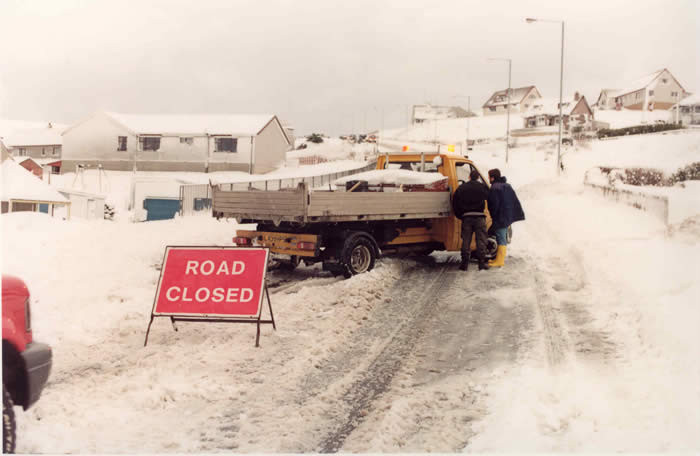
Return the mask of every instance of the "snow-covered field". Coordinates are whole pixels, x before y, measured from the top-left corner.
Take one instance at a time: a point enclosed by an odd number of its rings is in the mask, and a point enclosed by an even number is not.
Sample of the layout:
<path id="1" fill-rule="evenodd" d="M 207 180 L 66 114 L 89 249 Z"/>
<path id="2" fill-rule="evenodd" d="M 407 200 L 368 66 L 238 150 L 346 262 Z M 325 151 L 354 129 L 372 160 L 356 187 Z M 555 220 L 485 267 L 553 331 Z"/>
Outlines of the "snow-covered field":
<path id="1" fill-rule="evenodd" d="M 537 343 L 512 362 L 502 362 L 485 374 L 443 378 L 438 405 L 446 410 L 463 410 L 471 407 L 464 394 L 478 396 L 479 414 L 413 442 L 405 437 L 429 423 L 411 422 L 412 404 L 436 408 L 436 391 L 398 379 L 401 394 L 386 392 L 376 433 L 362 428 L 360 437 L 348 440 L 347 450 L 364 452 L 391 451 L 424 452 L 443 447 L 447 435 L 467 444 L 450 450 L 482 451 L 595 452 L 700 451 L 700 285 L 700 209 L 694 185 L 671 189 L 671 206 L 679 208 L 669 228 L 651 214 L 614 203 L 584 189 L 583 175 L 594 166 L 653 166 L 668 172 L 700 159 L 700 133 L 625 138 L 565 149 L 565 172 L 556 176 L 554 148 L 531 145 L 511 149 L 509 163 L 505 165 L 502 141 L 475 147 L 470 156 L 482 170 L 498 166 L 518 192 L 528 220 L 514 225 L 515 237 L 506 262 L 529 265 L 539 278 L 523 275 L 508 289 L 498 289 L 499 270 L 479 273 L 479 281 L 493 282 L 492 296 L 505 308 L 517 312 L 527 294 L 539 295 L 539 323 L 526 330 Z M 236 223 L 197 217 L 142 223 L 51 219 L 41 214 L 2 215 L 2 270 L 25 278 L 32 293 L 35 338 L 53 345 L 54 367 L 48 386 L 38 403 L 26 412 L 18 412 L 18 451 L 45 453 L 254 452 L 312 452 L 335 392 L 344 386 L 341 378 L 310 398 L 300 389 L 305 379 L 347 342 L 353 333 L 371 324 L 372 315 L 392 301 L 389 292 L 412 260 L 382 259 L 373 271 L 343 281 L 313 268 L 301 268 L 291 276 L 294 280 L 271 291 L 277 330 L 263 326 L 260 348 L 254 348 L 254 326 L 197 323 L 181 324 L 177 333 L 165 319 L 155 320 L 147 348 L 142 347 L 165 245 L 230 245 Z M 573 301 L 586 310 L 585 319 L 601 338 L 584 337 L 563 321 L 552 329 L 548 315 L 566 312 Z M 606 354 L 601 360 L 576 356 L 587 351 Z M 408 139 L 429 140 L 431 135 L 414 132 Z M 561 336 L 556 342 L 538 336 L 555 333 Z M 581 346 L 582 341 L 596 340 L 601 346 Z M 363 370 L 362 363 L 347 369 Z"/>

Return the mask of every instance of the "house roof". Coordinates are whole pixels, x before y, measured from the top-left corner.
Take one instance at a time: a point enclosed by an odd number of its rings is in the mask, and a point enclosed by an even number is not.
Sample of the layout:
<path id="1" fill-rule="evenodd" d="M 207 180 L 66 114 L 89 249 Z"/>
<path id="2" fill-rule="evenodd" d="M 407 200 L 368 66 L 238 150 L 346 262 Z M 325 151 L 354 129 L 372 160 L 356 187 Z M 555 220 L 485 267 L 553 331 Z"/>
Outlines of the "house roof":
<path id="1" fill-rule="evenodd" d="M 64 128 L 58 127 L 42 127 L 40 128 L 32 128 L 14 129 L 4 135 L 3 140 L 8 147 L 35 146 L 45 146 L 62 145 L 62 139 L 61 134 Z"/>
<path id="2" fill-rule="evenodd" d="M 536 100 L 533 104 L 531 108 L 526 111 L 523 115 L 523 117 L 546 114 L 547 115 L 558 116 L 559 112 L 559 98 L 552 98 L 549 97 Z M 585 96 L 581 96 L 579 100 L 575 100 L 573 96 L 562 98 L 562 110 L 563 114 L 570 115 L 571 113 L 582 100 L 586 103 Z"/>
<path id="3" fill-rule="evenodd" d="M 21 164 L 25 161 L 30 160 L 34 161 L 37 165 L 42 166 L 61 161 L 61 160 L 55 157 L 51 158 L 44 158 L 24 157 L 16 157 L 16 159 L 17 163 Z"/>
<path id="4" fill-rule="evenodd" d="M 520 103 L 527 96 L 529 92 L 533 89 L 537 90 L 535 86 L 531 85 L 532 86 L 528 86 L 517 88 L 510 88 L 510 103 Z M 505 89 L 494 92 L 491 96 L 483 106 L 484 107 L 504 105 L 508 104 L 507 103 L 507 99 L 499 102 L 494 102 L 495 99 L 500 96 L 507 96 L 508 89 Z"/>
<path id="5" fill-rule="evenodd" d="M 277 117 L 271 114 L 248 115 L 238 114 L 224 114 L 220 115 L 204 114 L 189 114 L 185 115 L 175 114 L 127 114 L 111 112 L 104 113 L 134 133 L 144 135 L 152 134 L 157 135 L 230 135 L 255 136 L 269 123 Z"/>
<path id="6" fill-rule="evenodd" d="M 672 79 L 676 81 L 682 90 L 686 90 L 682 86 L 668 70 L 665 68 L 647 75 L 631 82 L 625 88 L 617 90 L 615 93 L 609 93 L 610 96 L 623 96 L 646 88 L 650 89 L 654 89 L 658 80 L 659 76 L 665 72 L 667 72 Z"/>
<path id="7" fill-rule="evenodd" d="M 68 203 L 67 199 L 43 181 L 21 166 L 13 160 L 5 160 L 2 164 L 2 200 L 6 201 L 11 199 L 18 200 L 41 201 L 61 203 Z"/>
<path id="8" fill-rule="evenodd" d="M 700 94 L 693 94 L 683 99 L 681 102 L 677 103 L 677 105 L 684 106 L 695 106 L 700 104 Z"/>

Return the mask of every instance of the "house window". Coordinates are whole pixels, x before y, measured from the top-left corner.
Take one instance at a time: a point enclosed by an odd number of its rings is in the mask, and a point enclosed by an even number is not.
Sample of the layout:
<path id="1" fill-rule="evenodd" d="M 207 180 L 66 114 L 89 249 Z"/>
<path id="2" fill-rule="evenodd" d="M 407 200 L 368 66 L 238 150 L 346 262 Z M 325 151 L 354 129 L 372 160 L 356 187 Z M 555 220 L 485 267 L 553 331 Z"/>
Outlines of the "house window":
<path id="1" fill-rule="evenodd" d="M 54 146 L 52 151 L 52 155 L 55 156 L 59 155 L 58 154 L 58 147 Z"/>
<path id="2" fill-rule="evenodd" d="M 671 96 L 673 97 L 677 97 L 678 96 L 678 92 L 671 92 Z"/>
<path id="3" fill-rule="evenodd" d="M 193 138 L 191 137 L 180 137 L 180 144 L 194 145 L 193 144 Z"/>
<path id="4" fill-rule="evenodd" d="M 237 138 L 229 138 L 226 137 L 222 138 L 215 138 L 215 152 L 233 153 L 237 152 Z"/>
<path id="5" fill-rule="evenodd" d="M 127 149 L 127 136 L 118 136 L 118 146 L 117 151 L 126 151 Z"/>
<path id="6" fill-rule="evenodd" d="M 666 84 L 668 81 L 668 79 L 664 78 L 662 79 L 662 83 Z"/>
<path id="7" fill-rule="evenodd" d="M 700 105 L 698 105 L 694 107 L 695 113 L 700 113 Z"/>
<path id="8" fill-rule="evenodd" d="M 19 148 L 19 156 L 25 156 L 26 154 L 26 149 L 24 148 Z"/>
<path id="9" fill-rule="evenodd" d="M 46 156 L 46 151 L 45 147 L 42 147 L 42 151 L 41 154 L 42 156 Z"/>
<path id="10" fill-rule="evenodd" d="M 161 137 L 139 137 L 139 145 L 141 151 L 158 151 L 160 148 L 160 143 Z"/>
<path id="11" fill-rule="evenodd" d="M 491 112 L 495 112 L 496 111 L 496 107 L 489 107 L 489 109 Z"/>
<path id="12" fill-rule="evenodd" d="M 649 96 L 653 96 L 654 94 L 654 90 L 649 90 Z"/>
<path id="13" fill-rule="evenodd" d="M 60 167 L 58 166 L 52 166 L 51 169 L 51 173 L 54 174 L 60 174 Z"/>

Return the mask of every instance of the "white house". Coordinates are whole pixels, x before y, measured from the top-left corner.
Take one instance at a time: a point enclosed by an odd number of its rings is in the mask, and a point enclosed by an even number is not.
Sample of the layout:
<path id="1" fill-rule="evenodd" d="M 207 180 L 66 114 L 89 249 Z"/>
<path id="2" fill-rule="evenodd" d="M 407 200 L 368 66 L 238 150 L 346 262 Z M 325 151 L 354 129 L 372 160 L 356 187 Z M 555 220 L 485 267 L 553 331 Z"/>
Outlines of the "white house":
<path id="1" fill-rule="evenodd" d="M 689 95 L 668 69 L 664 68 L 629 83 L 623 89 L 602 89 L 594 107 L 600 110 L 613 109 L 651 110 L 660 109 L 667 110 L 684 98 Z"/>
<path id="2" fill-rule="evenodd" d="M 494 92 L 483 106 L 483 113 L 485 116 L 490 115 L 504 114 L 508 112 L 506 106 L 510 103 L 509 111 L 518 113 L 527 111 L 537 99 L 542 98 L 542 96 L 535 85 L 517 88 L 511 88 L 509 93 L 508 89 L 501 90 Z"/>
<path id="3" fill-rule="evenodd" d="M 671 115 L 673 121 L 678 121 L 683 125 L 700 125 L 700 95 L 696 94 L 686 98 L 671 109 L 672 117 Z"/>
<path id="4" fill-rule="evenodd" d="M 579 127 L 583 130 L 587 130 L 592 128 L 594 118 L 594 114 L 587 102 L 585 97 L 576 92 L 573 97 L 569 97 L 563 98 L 561 107 L 563 120 L 563 127 L 567 130 L 571 127 Z M 558 126 L 559 122 L 559 98 L 540 98 L 523 114 L 524 128 L 533 128 L 553 126 Z"/>
<path id="5" fill-rule="evenodd" d="M 62 140 L 61 135 L 66 126 L 58 124 L 53 124 L 49 122 L 45 126 L 29 128 L 18 128 L 12 130 L 3 137 L 3 141 L 13 156 L 21 157 L 42 158 L 51 158 L 59 160 L 61 155 Z"/>
<path id="6" fill-rule="evenodd" d="M 475 115 L 458 106 L 440 106 L 428 104 L 424 105 L 413 105 L 412 110 L 412 124 L 414 125 L 423 123 L 428 121 L 470 117 Z"/>
<path id="7" fill-rule="evenodd" d="M 107 170 L 175 171 L 191 171 L 208 172 L 233 170 L 254 173 L 263 173 L 273 170 L 284 161 L 286 152 L 291 144 L 278 118 L 272 114 L 252 115 L 167 115 L 127 114 L 99 111 L 88 118 L 70 127 L 63 132 L 62 173 L 75 171 L 78 164 L 88 168 L 100 166 Z"/>

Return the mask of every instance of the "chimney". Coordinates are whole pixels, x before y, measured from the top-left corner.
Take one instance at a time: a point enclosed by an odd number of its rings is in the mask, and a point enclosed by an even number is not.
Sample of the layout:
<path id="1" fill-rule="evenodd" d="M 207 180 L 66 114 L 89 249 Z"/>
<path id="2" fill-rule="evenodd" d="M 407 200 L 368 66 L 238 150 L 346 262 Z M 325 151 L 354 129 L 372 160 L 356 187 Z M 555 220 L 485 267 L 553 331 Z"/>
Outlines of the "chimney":
<path id="1" fill-rule="evenodd" d="M 576 91 L 574 97 L 574 101 L 578 101 L 580 99 L 580 95 L 578 91 Z"/>

